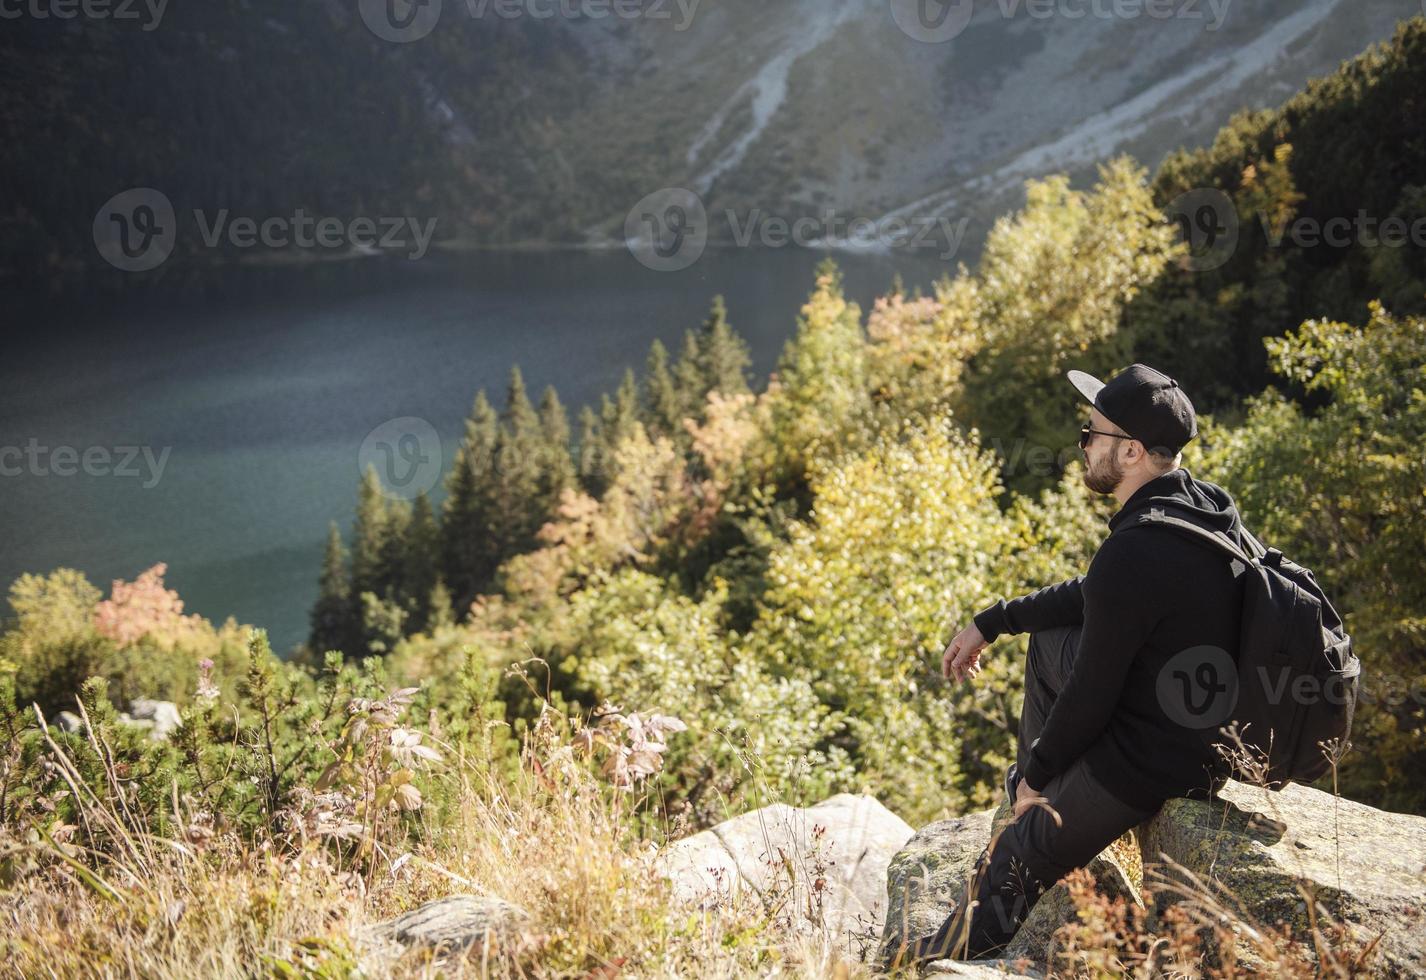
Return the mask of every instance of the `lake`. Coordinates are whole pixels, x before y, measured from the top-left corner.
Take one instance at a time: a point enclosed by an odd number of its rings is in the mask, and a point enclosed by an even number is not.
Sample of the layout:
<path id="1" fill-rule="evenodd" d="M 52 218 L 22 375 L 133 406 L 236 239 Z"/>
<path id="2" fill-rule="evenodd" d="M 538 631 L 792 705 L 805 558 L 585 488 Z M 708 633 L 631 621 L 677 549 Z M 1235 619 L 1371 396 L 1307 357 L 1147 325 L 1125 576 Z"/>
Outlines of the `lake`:
<path id="1" fill-rule="evenodd" d="M 444 464 L 452 457 L 476 392 L 483 387 L 499 409 L 511 364 L 520 365 L 533 399 L 553 383 L 574 420 L 579 407 L 614 389 L 626 365 L 641 371 L 650 341 L 660 337 L 675 356 L 685 330 L 699 326 L 715 294 L 725 295 L 731 323 L 749 343 L 760 387 L 794 328 L 823 252 L 791 248 L 712 250 L 680 272 L 652 272 L 626 251 L 474 252 L 433 255 L 417 263 L 373 259 L 297 267 L 231 269 L 194 280 L 173 278 L 117 297 L 22 300 L 6 304 L 15 317 L 0 372 L 0 584 L 24 572 L 76 567 L 103 589 L 160 561 L 189 610 L 219 622 L 228 616 L 269 629 L 275 649 L 285 650 L 305 638 L 328 521 L 349 529 L 365 440 L 389 419 L 412 418 L 430 423 Z M 848 293 L 866 310 L 900 272 L 908 287 L 927 286 L 950 268 L 923 256 L 838 254 Z"/>

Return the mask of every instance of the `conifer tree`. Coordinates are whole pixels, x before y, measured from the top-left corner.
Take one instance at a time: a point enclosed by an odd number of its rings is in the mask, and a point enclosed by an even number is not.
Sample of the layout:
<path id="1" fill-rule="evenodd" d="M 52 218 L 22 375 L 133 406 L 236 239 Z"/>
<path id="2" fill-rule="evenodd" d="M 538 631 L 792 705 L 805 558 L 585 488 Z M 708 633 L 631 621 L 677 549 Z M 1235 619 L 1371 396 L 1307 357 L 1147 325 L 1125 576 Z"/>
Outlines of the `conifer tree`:
<path id="1" fill-rule="evenodd" d="M 529 437 L 539 428 L 539 418 L 529 398 L 522 372 L 518 366 L 513 366 L 510 371 L 505 408 L 501 420 L 502 424 L 508 428 L 518 437 Z"/>
<path id="2" fill-rule="evenodd" d="M 554 387 L 548 385 L 543 393 L 539 409 L 543 463 L 541 477 L 541 495 L 546 517 L 557 504 L 561 492 L 575 483 L 575 469 L 570 447 L 570 428 L 567 413 Z"/>
<path id="3" fill-rule="evenodd" d="M 668 349 L 656 337 L 651 344 L 647 360 L 643 391 L 642 419 L 651 433 L 673 437 L 682 432 L 682 405 L 669 363 Z"/>
<path id="4" fill-rule="evenodd" d="M 440 536 L 432 505 L 427 495 L 423 492 L 413 502 L 409 524 L 404 539 L 402 557 L 403 562 L 401 588 L 403 604 L 408 610 L 407 628 L 411 633 L 425 631 L 432 592 L 438 579 Z"/>
<path id="5" fill-rule="evenodd" d="M 359 653 L 390 651 L 393 631 L 406 619 L 407 611 L 402 604 L 402 582 L 404 570 L 404 544 L 411 517 L 411 507 L 406 501 L 389 501 L 374 467 L 369 467 L 359 489 L 357 509 L 354 523 L 350 599 L 353 621 L 359 625 Z"/>
<path id="6" fill-rule="evenodd" d="M 495 565 L 514 554 L 532 549 L 535 543 L 534 535 L 543 521 L 543 506 L 540 498 L 542 433 L 539 415 L 529 401 L 521 373 L 517 367 L 512 368 L 506 403 L 496 441 L 494 456 L 494 491 L 491 510 L 490 531 L 495 547 Z"/>
<path id="7" fill-rule="evenodd" d="M 353 528 L 352 567 L 350 595 L 354 604 L 359 604 L 361 592 L 370 592 L 379 596 L 385 592 L 387 564 L 390 550 L 388 545 L 389 529 L 387 502 L 381 482 L 374 467 L 368 467 L 358 491 L 358 500 Z M 360 617 L 360 605 L 355 605 L 356 616 Z"/>
<path id="8" fill-rule="evenodd" d="M 383 538 L 380 566 L 377 578 L 378 587 L 371 590 L 384 600 L 395 602 L 409 614 L 410 610 L 406 585 L 408 568 L 407 544 L 412 522 L 412 505 L 404 499 L 387 499 L 386 504 L 386 528 Z"/>
<path id="9" fill-rule="evenodd" d="M 633 369 L 626 367 L 612 404 L 613 414 L 606 417 L 605 421 L 614 436 L 614 445 L 632 430 L 633 426 L 639 419 L 639 400 L 637 383 Z"/>
<path id="10" fill-rule="evenodd" d="M 700 370 L 702 389 L 698 397 L 700 415 L 708 392 L 717 391 L 725 395 L 746 394 L 749 390 L 746 373 L 751 361 L 747 345 L 733 330 L 728 321 L 725 302 L 722 294 L 714 297 L 709 317 L 704 321 L 699 338 L 697 360 Z"/>
<path id="11" fill-rule="evenodd" d="M 593 452 L 586 469 L 582 472 L 587 490 L 598 498 L 616 477 L 615 459 L 618 447 L 640 424 L 641 406 L 638 386 L 632 368 L 626 368 L 619 387 L 612 399 L 606 394 L 602 395 L 597 422 L 592 428 L 593 438 L 592 443 L 582 442 L 591 430 L 587 428 L 582 433 L 581 458 L 584 463 L 585 446 L 592 446 Z"/>
<path id="12" fill-rule="evenodd" d="M 494 488 L 494 453 L 500 421 L 482 389 L 476 397 L 472 412 L 465 425 L 464 439 L 456 454 L 446 485 L 447 491 L 441 523 L 441 563 L 444 579 L 457 607 L 462 608 L 490 583 L 496 564 L 496 549 L 490 533 L 490 511 Z"/>
<path id="13" fill-rule="evenodd" d="M 707 394 L 703 359 L 699 332 L 686 329 L 679 359 L 674 369 L 674 380 L 680 402 L 680 416 L 698 418 Z"/>
<path id="14" fill-rule="evenodd" d="M 349 580 L 346 565 L 346 553 L 337 523 L 331 522 L 319 585 L 319 596 L 310 613 L 309 649 L 319 661 L 325 651 L 334 650 L 357 653 L 351 642 L 354 634 Z"/>
<path id="15" fill-rule="evenodd" d="M 581 408 L 579 415 L 580 429 L 577 448 L 577 471 L 581 482 L 585 490 L 595 496 L 599 496 L 603 488 L 600 484 L 600 475 L 603 469 L 602 454 L 602 446 L 600 438 L 598 416 L 588 404 Z"/>

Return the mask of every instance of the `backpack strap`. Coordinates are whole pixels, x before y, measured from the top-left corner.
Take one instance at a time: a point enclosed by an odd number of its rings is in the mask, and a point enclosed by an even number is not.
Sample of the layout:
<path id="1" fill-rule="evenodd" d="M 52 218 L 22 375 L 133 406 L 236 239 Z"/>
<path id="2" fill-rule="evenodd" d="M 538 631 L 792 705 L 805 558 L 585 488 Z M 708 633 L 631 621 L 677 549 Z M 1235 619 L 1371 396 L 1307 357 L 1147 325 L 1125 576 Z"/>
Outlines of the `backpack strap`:
<path id="1" fill-rule="evenodd" d="M 1188 534 L 1213 545 L 1231 558 L 1250 566 L 1256 562 L 1256 558 L 1239 547 L 1226 533 L 1211 531 L 1194 522 L 1172 514 L 1168 508 L 1154 506 L 1137 517 L 1137 526 L 1156 525 L 1172 528 Z M 1252 539 L 1252 543 L 1257 544 L 1256 539 Z"/>
<path id="2" fill-rule="evenodd" d="M 1254 552 L 1260 560 L 1268 556 L 1274 550 L 1265 545 L 1240 523 L 1239 528 L 1245 541 L 1247 542 L 1250 551 Z M 1278 554 L 1280 559 L 1281 553 Z"/>

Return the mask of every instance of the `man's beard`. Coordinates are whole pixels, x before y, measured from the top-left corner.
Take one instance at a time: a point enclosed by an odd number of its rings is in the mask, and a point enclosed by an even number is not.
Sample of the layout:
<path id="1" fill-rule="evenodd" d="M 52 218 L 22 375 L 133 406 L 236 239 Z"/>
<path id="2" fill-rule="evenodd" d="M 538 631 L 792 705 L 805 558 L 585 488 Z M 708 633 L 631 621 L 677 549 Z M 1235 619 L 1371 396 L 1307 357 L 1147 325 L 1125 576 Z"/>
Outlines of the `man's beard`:
<path id="1" fill-rule="evenodd" d="M 1124 478 L 1124 470 L 1115 453 L 1109 453 L 1103 458 L 1101 466 L 1097 468 L 1087 460 L 1087 466 L 1082 480 L 1090 490 L 1102 494 L 1112 494 Z"/>

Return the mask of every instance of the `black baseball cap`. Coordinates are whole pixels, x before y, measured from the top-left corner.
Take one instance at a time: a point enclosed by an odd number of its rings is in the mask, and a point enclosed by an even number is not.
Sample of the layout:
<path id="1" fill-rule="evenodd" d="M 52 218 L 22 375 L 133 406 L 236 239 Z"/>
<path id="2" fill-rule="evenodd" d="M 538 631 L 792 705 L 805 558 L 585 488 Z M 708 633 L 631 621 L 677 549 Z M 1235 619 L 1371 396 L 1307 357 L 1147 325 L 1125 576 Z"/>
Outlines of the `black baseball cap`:
<path id="1" fill-rule="evenodd" d="M 1080 393 L 1108 419 L 1151 451 L 1173 456 L 1197 435 L 1196 413 L 1193 404 L 1176 380 L 1143 363 L 1134 363 L 1105 383 L 1082 371 L 1070 370 L 1066 376 Z"/>

